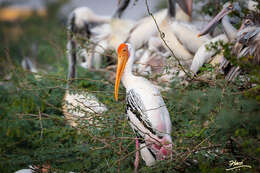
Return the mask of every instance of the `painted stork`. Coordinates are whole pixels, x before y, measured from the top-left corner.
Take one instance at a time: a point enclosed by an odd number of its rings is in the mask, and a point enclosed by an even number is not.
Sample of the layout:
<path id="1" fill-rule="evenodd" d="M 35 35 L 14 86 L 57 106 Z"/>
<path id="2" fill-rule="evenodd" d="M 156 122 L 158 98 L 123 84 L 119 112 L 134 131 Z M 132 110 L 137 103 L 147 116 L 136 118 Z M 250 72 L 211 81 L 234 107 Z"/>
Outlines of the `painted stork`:
<path id="1" fill-rule="evenodd" d="M 146 165 L 150 166 L 155 164 L 156 160 L 161 160 L 171 155 L 172 144 L 171 133 L 171 122 L 169 114 L 163 99 L 158 89 L 150 82 L 145 78 L 136 76 L 132 74 L 132 67 L 135 60 L 135 49 L 131 44 L 127 43 L 122 43 L 118 48 L 118 60 L 116 76 L 115 89 L 115 100 L 118 101 L 118 90 L 121 78 L 123 84 L 126 89 L 126 115 L 129 121 L 129 123 L 136 135 L 136 149 L 135 170 L 136 172 L 138 167 L 139 161 L 139 149 L 143 159 L 146 163 Z"/>
<path id="2" fill-rule="evenodd" d="M 69 40 L 67 46 L 68 51 L 71 55 L 69 56 L 74 56 L 78 57 L 78 61 L 82 61 L 81 65 L 84 67 L 89 68 L 100 68 L 102 59 L 101 58 L 103 57 L 99 56 L 93 58 L 94 54 L 93 52 L 96 47 L 96 40 L 92 38 L 100 33 L 96 33 L 98 27 L 104 24 L 108 24 L 110 23 L 112 19 L 121 17 L 128 4 L 130 0 L 124 0 L 118 4 L 117 10 L 115 12 L 112 16 L 113 17 L 107 16 L 101 16 L 94 13 L 90 8 L 86 7 L 80 7 L 71 12 L 68 19 L 68 29 L 69 33 L 68 36 Z M 76 39 L 75 34 L 83 39 L 81 43 Z M 88 40 L 90 44 L 86 44 L 86 40 Z M 110 32 L 108 31 L 104 31 L 104 27 L 102 32 Z M 78 50 L 75 54 L 73 50 Z M 87 47 L 81 46 L 85 44 Z M 91 44 L 91 42 L 94 42 L 95 44 Z"/>
<path id="3" fill-rule="evenodd" d="M 258 47 L 259 49 L 260 41 L 260 27 L 255 25 L 251 20 L 247 19 L 243 21 L 241 26 L 239 30 L 236 30 L 230 23 L 227 14 L 234 10 L 233 5 L 234 4 L 229 4 L 220 11 L 217 15 L 208 25 L 202 32 L 200 35 L 202 35 L 206 33 L 211 29 L 215 27 L 216 23 L 222 19 L 222 24 L 224 28 L 225 33 L 226 33 L 230 40 L 234 42 L 234 46 L 232 50 L 232 53 L 237 56 L 237 58 L 245 57 L 249 57 L 249 56 L 253 57 L 252 59 L 252 63 L 260 65 L 260 53 Z M 232 67 L 229 71 L 225 78 L 226 80 L 231 81 L 240 73 L 240 67 Z M 230 62 L 226 61 L 225 61 L 223 66 L 225 67 Z"/>
<path id="4" fill-rule="evenodd" d="M 203 26 L 197 26 L 197 22 L 199 21 L 183 20 L 183 18 L 178 18 L 178 15 L 179 11 L 175 10 L 176 11 L 175 15 L 173 12 L 172 17 L 173 17 L 170 23 L 172 32 L 173 32 L 179 41 L 187 50 L 193 54 L 196 53 L 196 52 L 201 45 L 210 39 L 212 38 L 208 35 L 201 37 L 197 37 L 200 31 L 200 28 Z M 186 0 L 186 5 L 188 9 L 188 13 L 191 17 L 192 9 L 192 0 Z M 172 7 L 173 9 L 175 5 L 173 3 Z M 201 21 L 200 24 L 201 25 Z"/>
<path id="5" fill-rule="evenodd" d="M 164 39 L 167 44 L 177 58 L 181 61 L 183 65 L 187 65 L 187 66 L 191 63 L 193 56 L 189 50 L 181 43 L 172 29 L 172 23 L 175 19 L 176 13 L 176 7 L 175 9 L 176 2 L 180 3 L 179 1 L 171 0 L 169 0 L 168 3 L 168 11 L 167 15 L 160 24 L 159 27 L 164 36 Z M 191 12 L 189 8 L 187 8 L 186 11 L 187 14 L 191 15 Z M 168 47 L 164 44 L 163 45 L 168 51 Z M 181 3 L 183 3 L 187 1 L 185 1 L 181 1 Z M 186 6 L 187 7 L 188 7 L 187 3 Z"/>

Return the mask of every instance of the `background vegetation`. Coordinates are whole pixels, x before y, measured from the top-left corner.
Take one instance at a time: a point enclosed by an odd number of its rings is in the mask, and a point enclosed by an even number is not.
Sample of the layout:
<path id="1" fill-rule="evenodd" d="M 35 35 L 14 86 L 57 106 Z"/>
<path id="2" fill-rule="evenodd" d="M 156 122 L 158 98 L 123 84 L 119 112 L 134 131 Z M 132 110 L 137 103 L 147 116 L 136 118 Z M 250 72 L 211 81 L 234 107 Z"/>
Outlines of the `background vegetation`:
<path id="1" fill-rule="evenodd" d="M 14 23 L 0 23 L 0 35 L 1 39 L 0 50 L 0 74 L 1 78 L 0 91 L 0 172 L 13 172 L 31 165 L 51 165 L 50 172 L 133 172 L 135 152 L 134 135 L 128 124 L 124 115 L 125 93 L 123 87 L 120 88 L 119 102 L 115 103 L 113 95 L 114 86 L 109 79 L 110 74 L 103 71 L 89 71 L 79 67 L 77 80 L 71 90 L 82 90 L 94 93 L 102 102 L 108 106 L 109 111 L 102 115 L 104 119 L 100 124 L 101 128 L 95 128 L 86 121 L 76 128 L 69 126 L 64 119 L 62 111 L 62 103 L 66 88 L 67 61 L 66 56 L 66 27 L 53 16 L 61 4 L 57 3 L 49 7 L 48 16 L 44 18 L 32 17 L 27 20 Z M 215 80 L 209 81 L 191 81 L 188 86 L 184 86 L 177 82 L 172 83 L 169 91 L 162 93 L 170 113 L 173 127 L 172 136 L 174 154 L 172 160 L 163 161 L 152 167 L 146 167 L 142 160 L 139 172 L 224 172 L 229 166 L 229 161 L 235 160 L 251 166 L 253 168 L 244 168 L 235 171 L 244 172 L 260 172 L 260 162 L 260 111 L 259 98 L 255 97 L 259 94 L 259 81 L 255 88 L 249 87 L 239 80 L 231 84 L 226 83 L 221 75 Z M 33 57 L 37 63 L 37 68 L 42 69 L 37 75 L 22 69 L 20 63 L 23 57 L 32 55 L 31 48 L 32 44 L 38 44 L 37 56 Z M 204 12 L 213 15 L 222 7 L 213 5 L 210 0 L 208 5 Z M 215 2 L 222 4 L 226 0 L 219 0 Z M 212 69 L 204 66 L 204 72 Z M 259 72 L 252 75 L 260 77 Z"/>

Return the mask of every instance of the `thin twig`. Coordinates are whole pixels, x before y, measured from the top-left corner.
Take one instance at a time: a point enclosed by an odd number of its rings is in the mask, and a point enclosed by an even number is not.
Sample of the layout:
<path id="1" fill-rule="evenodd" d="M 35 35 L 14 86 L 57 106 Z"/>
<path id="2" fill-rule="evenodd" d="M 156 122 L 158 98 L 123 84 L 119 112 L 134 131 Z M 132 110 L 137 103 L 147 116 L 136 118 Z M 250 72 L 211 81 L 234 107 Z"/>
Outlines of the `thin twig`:
<path id="1" fill-rule="evenodd" d="M 164 34 L 160 29 L 158 24 L 154 16 L 150 11 L 148 4 L 148 2 L 149 1 L 145 0 L 146 5 L 148 14 L 152 17 L 156 25 L 157 29 L 159 33 L 160 38 L 162 39 L 165 45 L 170 51 L 174 58 L 178 63 L 179 66 L 184 73 L 191 79 L 193 78 L 185 69 L 182 65 L 180 61 L 175 55 L 174 53 L 166 42 L 164 38 Z"/>
<path id="2" fill-rule="evenodd" d="M 39 110 L 39 118 L 41 131 L 40 135 L 40 139 L 42 139 L 43 134 L 43 130 L 42 117 L 40 109 Z"/>

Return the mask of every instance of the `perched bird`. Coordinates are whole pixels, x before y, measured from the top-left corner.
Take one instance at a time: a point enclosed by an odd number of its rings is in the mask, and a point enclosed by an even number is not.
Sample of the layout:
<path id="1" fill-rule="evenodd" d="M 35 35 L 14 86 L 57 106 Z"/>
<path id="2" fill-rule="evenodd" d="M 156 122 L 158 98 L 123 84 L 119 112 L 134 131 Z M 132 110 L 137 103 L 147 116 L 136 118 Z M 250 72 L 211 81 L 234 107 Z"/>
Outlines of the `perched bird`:
<path id="1" fill-rule="evenodd" d="M 131 44 L 127 43 L 122 43 L 118 48 L 117 52 L 118 54 L 118 60 L 116 76 L 115 89 L 115 100 L 118 101 L 118 90 L 121 78 L 123 84 L 126 89 L 126 115 L 129 121 L 129 123 L 136 135 L 136 150 L 135 171 L 137 171 L 139 160 L 139 149 L 143 159 L 146 163 L 146 165 L 150 166 L 155 164 L 157 160 L 161 160 L 171 155 L 172 144 L 171 131 L 171 122 L 169 114 L 163 99 L 158 89 L 150 82 L 145 78 L 136 76 L 132 74 L 132 70 L 133 64 L 135 60 L 135 49 Z"/>
<path id="2" fill-rule="evenodd" d="M 256 12 L 260 12 L 258 7 L 257 9 L 258 4 L 259 6 L 259 0 L 258 2 L 253 0 L 248 0 L 247 3 L 247 8 L 252 11 Z"/>
<path id="3" fill-rule="evenodd" d="M 94 13 L 90 8 L 86 7 L 79 7 L 72 11 L 69 16 L 68 21 L 68 38 L 67 49 L 69 56 L 75 57 L 78 60 L 86 64 L 84 66 L 88 68 L 92 68 L 92 62 L 90 62 L 90 60 L 88 52 L 86 49 L 90 49 L 92 48 L 91 44 L 84 44 L 88 39 L 89 41 L 93 34 L 91 30 L 94 27 L 110 21 L 110 17 L 106 16 L 100 16 Z M 77 37 L 81 37 L 81 42 L 78 41 Z M 79 58 L 76 57 L 81 57 Z M 96 60 L 99 61 L 101 60 Z"/>
<path id="4" fill-rule="evenodd" d="M 72 83 L 76 76 L 76 56 L 72 56 L 71 53 L 68 53 L 68 59 L 69 63 L 68 70 L 68 81 L 67 88 L 63 101 L 63 107 L 62 107 L 65 118 L 68 120 L 70 125 L 73 126 L 77 126 L 78 124 L 78 120 L 82 119 L 87 120 L 91 124 L 98 124 L 94 121 L 99 116 L 97 115 L 107 111 L 107 108 L 103 103 L 99 102 L 97 98 L 92 94 L 85 91 L 70 91 L 69 88 L 70 84 Z M 73 43 L 75 42 L 70 42 Z"/>
<path id="5" fill-rule="evenodd" d="M 251 20 L 247 19 L 243 21 L 241 26 L 239 30 L 237 30 L 230 24 L 228 15 L 227 14 L 234 10 L 233 5 L 234 4 L 229 4 L 228 6 L 224 7 L 222 11 L 217 14 L 217 15 L 202 32 L 200 35 L 202 35 L 206 33 L 211 29 L 215 27 L 216 23 L 222 19 L 222 24 L 224 28 L 225 32 L 229 38 L 234 44 L 233 48 L 232 49 L 232 54 L 236 56 L 238 59 L 242 57 L 249 57 L 250 61 L 255 64 L 258 65 L 260 64 L 260 52 L 258 48 L 259 48 L 260 42 L 260 27 L 255 25 Z M 231 81 L 235 79 L 235 78 L 240 72 L 240 67 L 232 67 L 228 72 L 225 78 L 227 81 Z M 224 61 L 222 67 L 226 68 L 229 63 L 228 61 Z"/>

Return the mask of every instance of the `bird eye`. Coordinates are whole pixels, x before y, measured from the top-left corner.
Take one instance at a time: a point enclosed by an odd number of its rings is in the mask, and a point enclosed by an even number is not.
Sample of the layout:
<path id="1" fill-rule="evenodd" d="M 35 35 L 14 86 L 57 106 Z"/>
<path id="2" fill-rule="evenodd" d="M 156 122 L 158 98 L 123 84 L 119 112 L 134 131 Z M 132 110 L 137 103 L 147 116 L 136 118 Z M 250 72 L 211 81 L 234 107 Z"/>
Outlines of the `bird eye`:
<path id="1" fill-rule="evenodd" d="M 228 7 L 228 9 L 233 9 L 233 5 L 231 3 Z"/>
<path id="2" fill-rule="evenodd" d="M 252 24 L 252 21 L 248 19 L 245 21 L 245 25 L 247 25 L 247 26 Z"/>
<path id="3" fill-rule="evenodd" d="M 164 137 L 160 135 L 159 136 L 158 134 L 158 138 L 161 139 Z"/>

